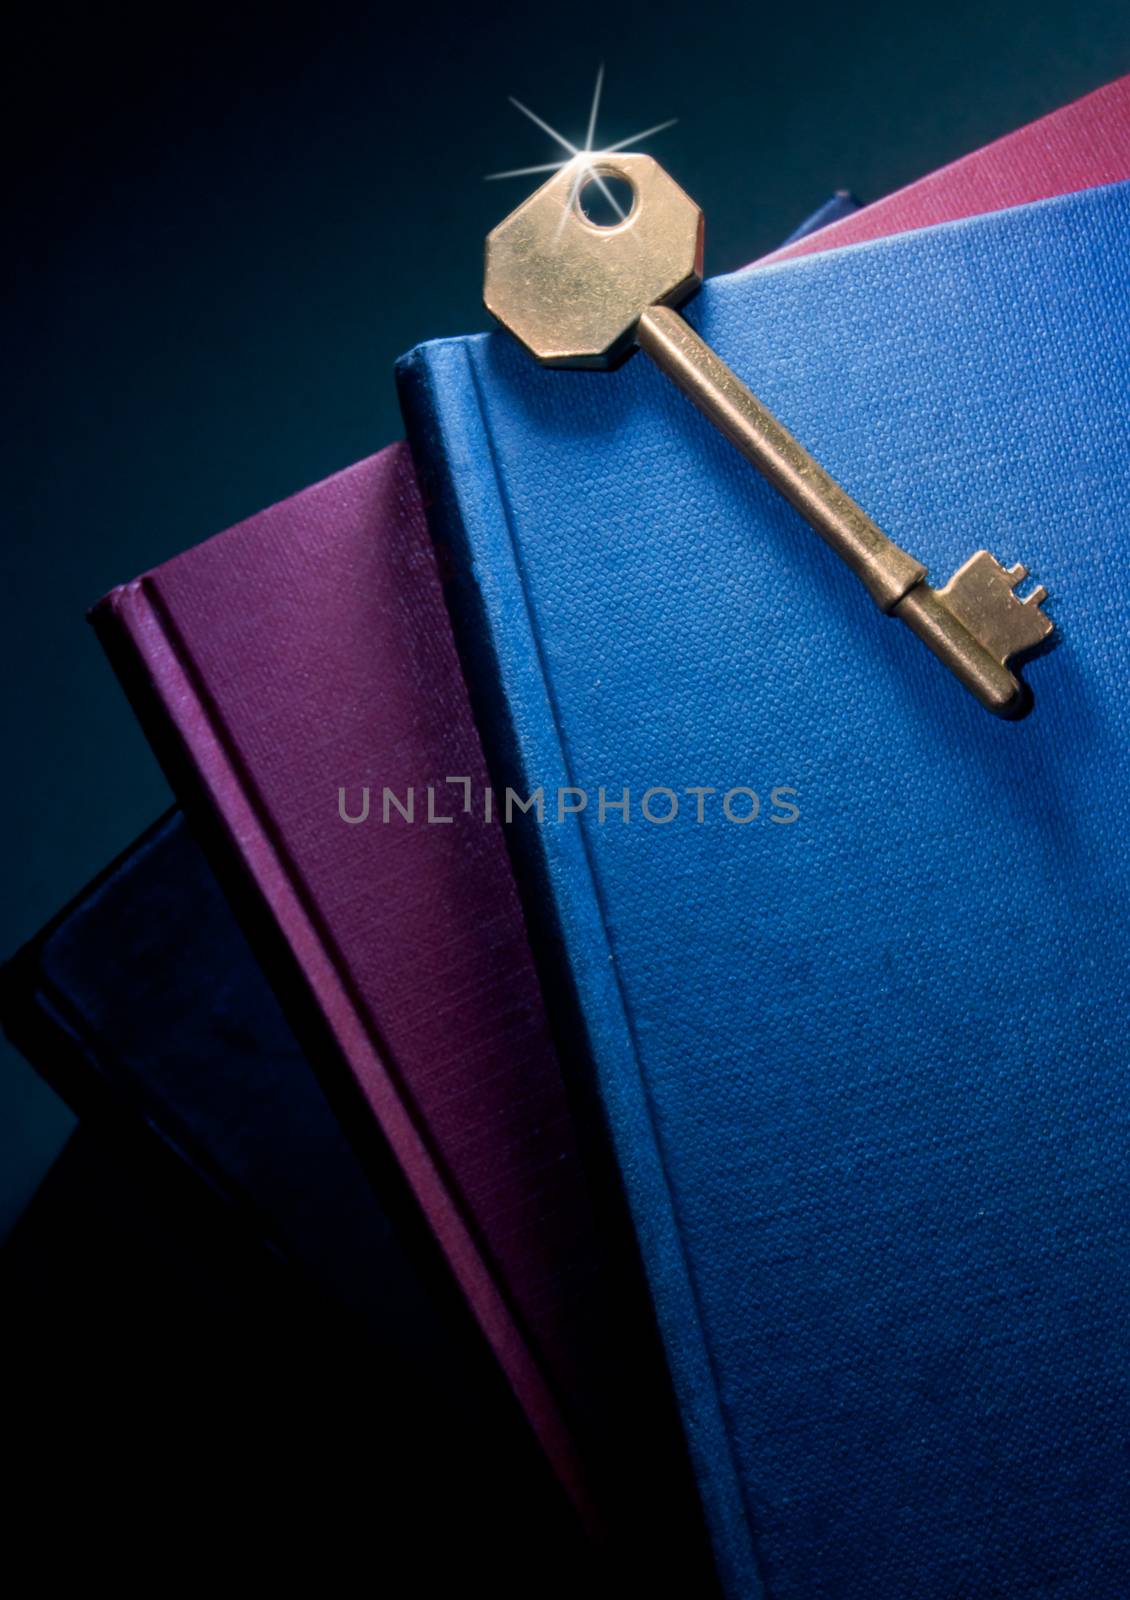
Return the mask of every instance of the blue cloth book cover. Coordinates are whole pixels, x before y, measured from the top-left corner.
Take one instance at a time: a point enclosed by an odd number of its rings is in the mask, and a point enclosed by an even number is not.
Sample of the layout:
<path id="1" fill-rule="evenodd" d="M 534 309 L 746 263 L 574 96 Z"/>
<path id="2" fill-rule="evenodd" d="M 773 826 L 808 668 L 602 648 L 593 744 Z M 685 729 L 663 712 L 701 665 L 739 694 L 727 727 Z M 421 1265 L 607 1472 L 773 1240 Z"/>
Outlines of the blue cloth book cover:
<path id="1" fill-rule="evenodd" d="M 1127 894 L 1128 636 L 1120 581 L 1130 495 L 1128 184 L 1114 185 L 709 282 L 687 311 L 691 322 L 878 522 L 943 581 L 978 547 L 1047 585 L 1059 646 L 1028 669 L 1037 709 L 1018 725 L 995 721 L 908 634 L 879 615 L 844 567 L 670 384 L 638 358 L 613 375 L 543 371 L 502 335 L 428 343 L 406 358 L 400 378 L 411 435 L 434 494 L 434 532 L 447 554 L 452 608 L 498 795 L 543 802 L 511 813 L 532 931 L 548 981 L 572 1003 L 626 1186 L 725 1588 L 731 1596 L 1047 1595 L 1112 1600 L 1123 1593 L 1130 1543 L 1125 1473 L 1128 1258 Z"/>

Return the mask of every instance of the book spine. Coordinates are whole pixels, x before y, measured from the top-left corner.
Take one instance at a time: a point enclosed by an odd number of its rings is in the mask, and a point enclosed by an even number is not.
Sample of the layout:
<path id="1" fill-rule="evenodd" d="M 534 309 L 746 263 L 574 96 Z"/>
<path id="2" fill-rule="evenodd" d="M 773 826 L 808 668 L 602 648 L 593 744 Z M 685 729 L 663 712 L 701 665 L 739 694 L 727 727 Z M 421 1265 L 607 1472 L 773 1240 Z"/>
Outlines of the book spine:
<path id="1" fill-rule="evenodd" d="M 398 1224 L 417 1232 L 421 1216 L 574 1507 L 589 1530 L 596 1528 L 595 1509 L 571 1430 L 458 1203 L 349 992 L 258 809 L 255 793 L 225 742 L 223 730 L 194 677 L 192 665 L 151 584 L 143 577 L 110 593 L 89 617 L 153 748 L 282 1003 L 297 1038 L 305 1046 L 332 1105 L 387 1205 L 405 1180 L 415 1203 L 415 1214 L 401 1206 Z"/>
<path id="2" fill-rule="evenodd" d="M 535 957 L 553 1023 L 589 1067 L 620 1170 L 718 1569 L 726 1593 L 752 1600 L 762 1593 L 749 1523 L 692 1281 L 676 1220 L 601 909 L 579 829 L 552 825 L 548 811 L 543 825 L 533 813 L 517 813 L 507 832 Z M 540 788 L 548 801 L 572 782 L 539 652 L 536 625 L 525 593 L 518 546 L 475 370 L 476 340 L 427 343 L 405 357 L 396 368 L 400 399 L 444 579 L 455 637 L 497 795 L 510 788 L 525 800 Z"/>

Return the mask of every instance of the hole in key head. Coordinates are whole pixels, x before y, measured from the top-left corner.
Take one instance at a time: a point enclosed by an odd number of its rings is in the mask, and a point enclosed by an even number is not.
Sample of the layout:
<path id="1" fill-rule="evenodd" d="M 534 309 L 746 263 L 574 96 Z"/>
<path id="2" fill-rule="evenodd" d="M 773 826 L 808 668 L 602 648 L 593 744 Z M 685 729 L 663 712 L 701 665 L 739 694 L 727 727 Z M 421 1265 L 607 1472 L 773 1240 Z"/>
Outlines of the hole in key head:
<path id="1" fill-rule="evenodd" d="M 635 207 L 636 194 L 633 186 L 627 178 L 613 170 L 596 167 L 582 183 L 577 193 L 576 204 L 583 218 L 592 226 L 599 228 L 611 228 L 619 225 L 629 217 Z"/>

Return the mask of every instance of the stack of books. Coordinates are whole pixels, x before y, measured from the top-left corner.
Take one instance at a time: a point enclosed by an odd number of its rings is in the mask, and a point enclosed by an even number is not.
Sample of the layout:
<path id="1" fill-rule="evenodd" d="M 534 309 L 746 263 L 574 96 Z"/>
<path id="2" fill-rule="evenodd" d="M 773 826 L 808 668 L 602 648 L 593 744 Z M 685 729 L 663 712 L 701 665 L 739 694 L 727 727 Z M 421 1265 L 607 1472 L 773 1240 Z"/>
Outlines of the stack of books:
<path id="1" fill-rule="evenodd" d="M 1059 644 L 1031 669 L 1037 709 L 1019 724 L 994 721 L 902 630 L 892 629 L 786 503 L 643 361 L 606 375 L 543 372 L 503 333 L 424 344 L 397 371 L 408 438 L 113 591 L 92 620 L 181 803 L 5 970 L 7 1030 L 86 1118 L 146 1123 L 279 1252 L 362 1322 L 388 1314 L 391 1234 L 462 1308 L 445 1335 L 474 1344 L 517 1403 L 512 1449 L 537 1453 L 588 1582 L 613 1592 L 793 1596 L 1119 1596 L 1130 1568 L 1130 1494 L 1125 1463 L 1130 1285 L 1127 868 L 1130 647 L 1120 577 L 1130 506 L 1130 80 L 1122 80 L 871 206 L 840 202 L 766 261 L 704 285 L 687 318 L 877 521 L 943 579 L 982 545 L 1046 583 Z M 501 1424 L 487 1477 L 511 1444 Z"/>

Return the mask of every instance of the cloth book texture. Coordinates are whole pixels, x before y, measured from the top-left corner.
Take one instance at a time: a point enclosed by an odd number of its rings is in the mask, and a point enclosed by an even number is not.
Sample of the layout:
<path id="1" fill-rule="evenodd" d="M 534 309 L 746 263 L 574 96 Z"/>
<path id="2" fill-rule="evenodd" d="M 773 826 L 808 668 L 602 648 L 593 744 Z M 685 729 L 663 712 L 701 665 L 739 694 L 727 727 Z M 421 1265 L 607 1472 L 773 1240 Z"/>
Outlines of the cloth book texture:
<path id="1" fill-rule="evenodd" d="M 878 614 L 855 581 L 782 500 L 642 357 L 613 374 L 545 372 L 502 334 L 425 344 L 402 364 L 402 389 L 496 792 L 545 793 L 547 812 L 514 815 L 534 942 L 546 967 L 567 975 L 628 1191 L 725 1588 L 732 1596 L 1122 1596 L 1130 1554 L 1130 1513 L 1123 1450 L 1127 1424 L 1127 951 L 1128 637 L 1119 589 L 1129 495 L 1130 184 L 1122 182 L 709 282 L 686 311 L 691 322 L 862 505 L 942 581 L 982 545 L 1049 585 L 1060 644 L 1029 669 L 1037 710 L 1018 726 L 989 717 L 907 632 Z M 633 807 L 599 813 L 598 794 Z"/>

